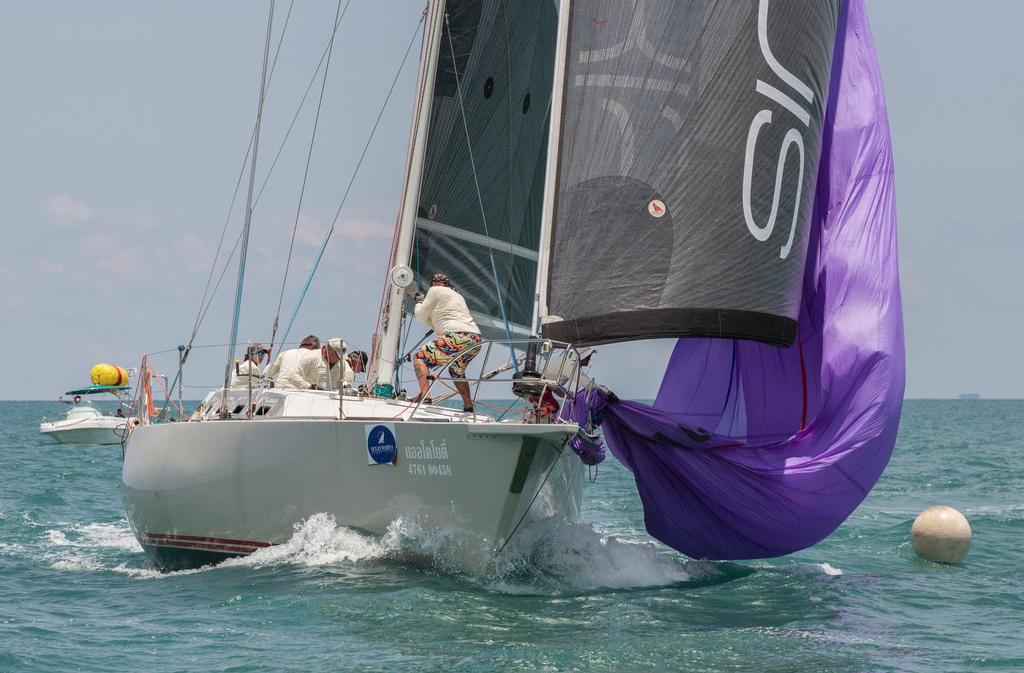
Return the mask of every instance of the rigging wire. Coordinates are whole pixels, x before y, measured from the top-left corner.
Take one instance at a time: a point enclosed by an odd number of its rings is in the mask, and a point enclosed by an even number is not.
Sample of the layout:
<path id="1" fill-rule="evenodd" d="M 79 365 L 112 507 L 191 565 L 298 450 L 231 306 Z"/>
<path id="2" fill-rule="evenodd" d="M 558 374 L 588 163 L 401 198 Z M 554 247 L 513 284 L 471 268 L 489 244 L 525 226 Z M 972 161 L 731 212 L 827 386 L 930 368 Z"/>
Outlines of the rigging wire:
<path id="1" fill-rule="evenodd" d="M 206 303 L 211 281 L 216 267 L 216 262 L 219 258 L 230 220 L 233 213 L 239 190 L 252 147 L 255 130 L 250 135 L 249 143 L 240 169 L 227 215 L 225 220 L 204 291 L 197 316 L 185 355 L 193 343 L 206 312 L 203 306 L 209 307 Z M 274 57 L 267 80 L 267 89 L 269 91 L 278 58 L 288 26 L 295 0 L 291 0 L 278 41 Z M 220 282 L 214 288 L 214 295 Z M 226 264 L 230 262 L 230 255 Z"/>
<path id="2" fill-rule="evenodd" d="M 239 322 L 248 244 L 253 208 L 253 198 L 259 139 L 259 134 L 266 91 L 266 76 L 271 41 L 274 7 L 275 0 L 270 0 L 262 68 L 259 98 L 252 146 L 250 170 L 247 193 L 245 217 L 238 266 L 238 273 L 235 296 L 235 303 L 232 317 L 230 343 L 236 343 Z M 223 403 L 226 408 L 232 358 L 234 354 L 234 346 L 229 346 L 225 366 Z M 225 407 L 224 413 L 228 413 Z"/>
<path id="3" fill-rule="evenodd" d="M 369 147 L 379 127 L 380 122 L 387 107 L 419 32 L 419 28 L 425 17 L 425 13 L 419 19 L 397 71 L 392 81 L 389 89 L 349 181 L 325 238 L 310 269 L 287 325 L 282 335 L 282 341 L 286 340 L 295 320 L 331 237 L 336 228 L 339 217 L 364 160 Z"/>
<path id="4" fill-rule="evenodd" d="M 452 68 L 455 80 L 461 114 L 477 199 L 480 210 L 485 236 L 491 239 L 475 162 L 465 109 L 462 90 L 450 27 L 449 16 L 446 11 L 444 19 L 452 61 Z M 510 349 L 512 340 L 510 326 L 501 289 L 501 285 L 492 248 L 488 247 L 489 258 L 502 319 L 504 324 L 507 339 L 510 343 Z M 518 374 L 518 365 L 514 368 Z"/>
<path id="5" fill-rule="evenodd" d="M 210 308 L 226 272 L 241 241 L 241 230 L 211 292 L 209 290 L 211 280 L 215 271 L 229 223 L 233 213 L 239 190 L 252 147 L 253 135 L 250 134 L 249 145 L 243 159 L 229 208 L 214 257 L 194 327 L 184 351 L 182 366 L 187 361 L 199 330 Z M 328 44 L 324 49 L 318 64 L 299 103 L 273 161 L 254 201 L 255 206 L 263 192 L 300 114 L 327 55 Z M 278 42 L 274 58 L 267 81 L 267 90 L 269 91 L 278 58 L 289 23 L 295 0 L 291 0 Z M 340 24 L 340 18 L 334 28 L 336 32 Z M 172 386 L 178 383 L 177 373 Z M 167 411 L 165 406 L 161 413 Z"/>
<path id="6" fill-rule="evenodd" d="M 182 368 L 189 357 L 196 337 L 225 273 L 241 240 L 240 234 L 211 294 L 210 286 L 217 264 L 229 224 L 233 213 L 241 183 L 253 144 L 255 133 L 254 128 L 237 178 L 232 197 L 212 262 L 194 325 L 187 344 L 183 350 L 180 364 Z M 266 83 L 266 91 L 270 88 L 278 59 L 289 24 L 295 0 L 291 0 L 282 26 Z M 180 382 L 180 369 L 171 384 L 171 391 Z M 165 415 L 170 402 L 165 402 L 160 414 Z"/>
<path id="7" fill-rule="evenodd" d="M 338 0 L 331 38 L 328 47 L 327 58 L 321 85 L 304 171 L 302 183 L 293 225 L 288 253 L 279 295 L 279 299 L 273 323 L 269 349 L 272 353 L 279 324 L 280 312 L 291 262 L 296 234 L 307 184 L 310 165 L 326 86 L 333 47 L 338 25 L 346 12 L 351 0 L 346 0 L 344 10 L 342 10 L 342 0 Z"/>
<path id="8" fill-rule="evenodd" d="M 500 555 L 512 539 L 520 527 L 538 497 L 543 490 L 550 476 L 564 452 L 565 447 L 569 440 L 567 438 L 560 448 L 559 446 L 557 457 L 552 462 L 545 473 L 540 485 L 534 494 L 530 502 L 508 536 L 495 554 L 495 556 Z"/>
<path id="9" fill-rule="evenodd" d="M 209 294 L 209 302 L 207 302 L 207 293 L 210 281 L 216 268 L 216 262 L 219 257 L 225 235 L 237 198 L 238 192 L 252 146 L 252 133 L 248 147 L 244 156 L 228 213 L 225 220 L 217 250 L 215 254 L 203 299 L 200 304 L 200 315 L 195 326 L 189 344 L 193 342 L 220 284 L 219 280 L 223 278 L 224 269 L 221 273 L 218 282 L 214 287 L 213 292 Z M 324 48 L 319 62 L 298 105 L 269 170 L 263 181 L 254 201 L 254 205 L 258 203 L 278 161 L 308 97 L 314 83 L 327 56 L 329 44 Z M 292 0 L 278 44 L 273 64 L 268 79 L 267 89 L 269 90 L 277 59 L 295 0 Z M 225 270 L 230 263 L 241 239 L 241 232 L 225 265 Z M 340 18 L 335 27 L 335 32 L 340 25 Z"/>
<path id="10" fill-rule="evenodd" d="M 326 58 L 327 52 L 327 47 L 325 47 L 320 60 L 312 76 L 292 118 L 289 128 L 281 142 L 271 166 L 254 201 L 254 205 L 257 204 L 262 193 L 285 146 L 292 130 L 303 108 L 314 83 Z M 189 345 L 185 351 L 188 351 L 210 307 L 225 273 L 235 252 L 236 252 L 241 240 L 241 231 L 240 231 L 235 243 L 215 286 L 209 300 L 205 305 L 201 304 L 201 315 L 190 339 Z M 236 186 L 234 195 L 229 213 L 222 232 L 222 240 L 227 228 L 237 195 L 237 191 L 244 173 L 244 169 L 249 157 L 249 151 L 251 151 L 251 137 L 250 140 L 250 146 L 246 153 Z M 214 262 L 211 268 L 211 276 L 216 267 L 216 261 L 219 257 L 221 247 L 219 243 L 217 252 L 214 257 Z M 335 26 L 335 31 L 340 25 L 340 20 Z M 268 91 L 270 81 L 268 77 Z M 206 298 L 206 294 L 204 292 L 204 302 Z M 286 18 L 286 28 L 287 26 L 287 16 Z M 270 73 L 273 74 L 273 68 Z"/>
<path id="11" fill-rule="evenodd" d="M 508 7 L 506 3 L 502 3 L 501 9 L 505 50 L 505 60 L 507 84 L 506 91 L 506 155 L 508 162 L 507 172 L 508 176 L 505 204 L 506 218 L 509 229 L 508 251 L 509 255 L 508 273 L 506 279 L 506 286 L 511 294 L 514 279 L 515 267 L 515 257 L 513 251 L 513 241 L 520 237 L 525 224 L 526 216 L 520 221 L 517 231 L 513 231 L 512 212 L 512 204 L 513 198 L 512 189 L 515 172 L 514 168 L 512 128 L 515 115 L 513 110 L 512 83 L 513 85 L 511 43 L 509 26 Z M 509 348 L 515 360 L 515 347 L 509 343 Z M 521 125 L 519 134 L 523 134 Z"/>
<path id="12" fill-rule="evenodd" d="M 348 5 L 347 3 L 345 9 L 335 23 L 330 39 L 324 48 L 317 66 L 307 85 L 305 91 L 286 131 L 269 169 L 258 191 L 254 203 L 258 203 L 276 166 L 286 144 L 309 95 L 317 77 L 326 60 L 333 43 L 334 37 L 344 17 Z"/>

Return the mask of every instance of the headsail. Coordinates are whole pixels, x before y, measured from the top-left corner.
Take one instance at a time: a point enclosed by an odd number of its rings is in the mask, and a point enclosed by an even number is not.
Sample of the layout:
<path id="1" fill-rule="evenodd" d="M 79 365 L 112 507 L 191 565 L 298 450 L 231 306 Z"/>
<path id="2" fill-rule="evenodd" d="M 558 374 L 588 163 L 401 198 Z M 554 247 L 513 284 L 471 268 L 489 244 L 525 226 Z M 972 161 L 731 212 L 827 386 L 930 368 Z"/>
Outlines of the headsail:
<path id="1" fill-rule="evenodd" d="M 545 261 L 548 270 L 540 304 L 544 336 L 584 344 L 670 336 L 712 336 L 748 338 L 781 345 L 793 342 L 808 238 L 807 230 L 839 0 L 724 3 L 696 0 L 571 0 L 569 6 L 566 67 L 559 80 L 564 101 L 558 113 L 560 152 L 551 207 L 552 226 Z"/>
<path id="2" fill-rule="evenodd" d="M 899 284 L 891 144 L 878 65 L 862 0 L 846 0 L 840 17 L 813 211 L 797 343 L 785 350 L 746 340 L 679 339 L 653 408 L 639 403 L 596 400 L 589 410 L 604 416 L 604 433 L 614 454 L 634 472 L 650 534 L 692 557 L 739 559 L 782 555 L 810 546 L 831 533 L 863 500 L 886 466 L 895 441 L 905 381 L 903 329 Z"/>

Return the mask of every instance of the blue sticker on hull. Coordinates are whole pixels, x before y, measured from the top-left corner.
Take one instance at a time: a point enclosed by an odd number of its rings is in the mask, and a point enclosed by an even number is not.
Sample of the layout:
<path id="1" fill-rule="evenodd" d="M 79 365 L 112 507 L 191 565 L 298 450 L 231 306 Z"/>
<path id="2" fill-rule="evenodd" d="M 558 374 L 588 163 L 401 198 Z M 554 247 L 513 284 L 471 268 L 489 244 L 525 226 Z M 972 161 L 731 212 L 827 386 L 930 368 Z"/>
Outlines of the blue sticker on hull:
<path id="1" fill-rule="evenodd" d="M 367 428 L 367 448 L 369 465 L 395 463 L 397 456 L 397 448 L 395 436 L 392 428 L 387 425 L 379 424 Z"/>

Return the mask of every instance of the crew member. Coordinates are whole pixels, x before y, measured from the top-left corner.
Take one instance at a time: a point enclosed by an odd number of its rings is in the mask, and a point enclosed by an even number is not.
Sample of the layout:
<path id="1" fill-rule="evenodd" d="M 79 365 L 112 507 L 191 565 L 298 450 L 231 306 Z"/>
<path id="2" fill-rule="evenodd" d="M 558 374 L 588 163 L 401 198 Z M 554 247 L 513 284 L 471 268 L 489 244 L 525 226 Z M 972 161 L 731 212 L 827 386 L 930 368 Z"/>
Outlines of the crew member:
<path id="1" fill-rule="evenodd" d="M 431 403 L 427 394 L 429 387 L 427 369 L 451 363 L 448 370 L 456 388 L 462 398 L 465 412 L 473 412 L 473 406 L 469 385 L 464 379 L 468 364 L 476 356 L 481 339 L 479 329 L 469 311 L 464 297 L 456 291 L 446 274 L 437 273 L 432 276 L 431 285 L 426 294 L 416 293 L 415 318 L 430 326 L 436 335 L 435 339 L 418 350 L 413 357 L 413 364 L 419 387 L 419 394 L 411 401 Z"/>
<path id="2" fill-rule="evenodd" d="M 260 370 L 260 366 L 269 354 L 268 350 L 258 343 L 253 343 L 247 347 L 245 360 L 235 363 L 234 371 L 231 380 L 231 387 L 249 387 L 250 381 L 254 388 L 260 387 L 264 377 Z"/>
<path id="3" fill-rule="evenodd" d="M 368 357 L 364 351 L 355 350 L 346 354 L 343 360 L 340 355 L 344 349 L 343 341 L 339 338 L 331 338 L 321 350 L 322 357 L 324 361 L 318 384 L 321 389 L 339 390 L 343 384 L 346 387 L 354 387 L 355 373 L 364 372 Z"/>
<path id="4" fill-rule="evenodd" d="M 282 351 L 266 373 L 266 377 L 274 379 L 275 387 L 299 389 L 317 389 L 321 371 L 324 367 L 320 352 L 320 339 L 314 335 L 309 335 L 303 339 L 298 348 Z"/>

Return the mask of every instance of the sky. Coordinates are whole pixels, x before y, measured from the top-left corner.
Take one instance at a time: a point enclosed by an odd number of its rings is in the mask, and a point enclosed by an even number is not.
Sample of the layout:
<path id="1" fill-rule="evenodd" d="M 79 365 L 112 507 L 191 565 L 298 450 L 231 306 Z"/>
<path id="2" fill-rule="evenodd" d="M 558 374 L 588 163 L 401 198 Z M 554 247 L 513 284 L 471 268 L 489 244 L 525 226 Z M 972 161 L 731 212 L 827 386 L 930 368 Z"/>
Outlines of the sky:
<path id="1" fill-rule="evenodd" d="M 174 375 L 177 345 L 187 342 L 195 323 L 255 120 L 267 5 L 259 1 L 12 1 L 3 4 L 0 33 L 0 348 L 5 358 L 0 399 L 48 399 L 86 383 L 94 362 L 134 366 L 150 352 L 158 369 Z M 1017 32 L 1024 23 L 1024 3 L 1013 0 L 867 0 L 887 94 L 894 145 L 908 372 L 906 395 L 913 398 L 952 397 L 968 391 L 987 397 L 1024 397 L 1024 219 L 1018 202 L 1024 186 L 1024 136 L 1018 126 L 1024 103 L 1024 48 Z M 292 10 L 267 95 L 256 184 L 266 183 L 254 212 L 239 335 L 266 340 L 278 305 L 291 233 L 298 216 L 295 249 L 281 307 L 282 322 L 288 317 L 396 73 L 397 84 L 291 335 L 339 336 L 366 350 L 375 324 L 404 173 L 419 40 L 403 70 L 398 65 L 417 28 L 423 3 L 418 0 L 351 0 L 332 55 L 303 204 L 296 212 L 320 83 L 315 85 L 269 179 L 268 170 L 330 35 L 334 0 L 301 0 Z M 595 363 L 595 376 L 624 397 L 653 398 L 673 343 L 654 341 L 602 348 Z M 229 268 L 201 324 L 186 379 L 186 399 L 219 382 L 226 357 L 236 270 Z M 229 250 L 240 230 L 244 183 L 224 239 Z M 290 2 L 277 2 L 275 42 Z"/>

